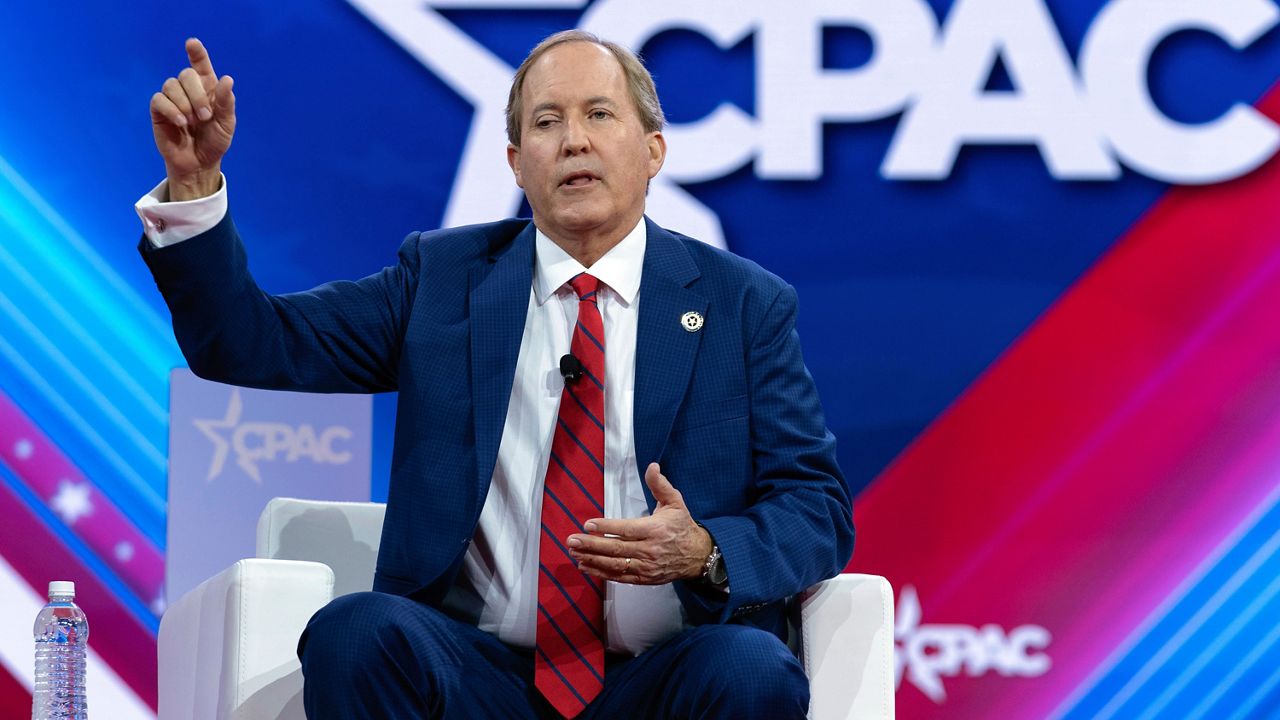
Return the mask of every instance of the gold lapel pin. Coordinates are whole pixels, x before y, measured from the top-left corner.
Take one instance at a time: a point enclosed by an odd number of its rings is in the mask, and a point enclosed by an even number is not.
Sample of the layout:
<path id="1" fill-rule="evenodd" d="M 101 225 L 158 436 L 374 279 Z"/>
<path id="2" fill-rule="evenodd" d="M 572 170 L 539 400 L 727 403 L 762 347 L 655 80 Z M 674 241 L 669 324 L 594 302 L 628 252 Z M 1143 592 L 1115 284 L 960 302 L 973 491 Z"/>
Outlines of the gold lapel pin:
<path id="1" fill-rule="evenodd" d="M 695 311 L 690 311 L 683 314 L 680 321 L 683 328 L 687 331 L 691 333 L 699 331 L 703 325 L 704 319 L 702 315 Z"/>

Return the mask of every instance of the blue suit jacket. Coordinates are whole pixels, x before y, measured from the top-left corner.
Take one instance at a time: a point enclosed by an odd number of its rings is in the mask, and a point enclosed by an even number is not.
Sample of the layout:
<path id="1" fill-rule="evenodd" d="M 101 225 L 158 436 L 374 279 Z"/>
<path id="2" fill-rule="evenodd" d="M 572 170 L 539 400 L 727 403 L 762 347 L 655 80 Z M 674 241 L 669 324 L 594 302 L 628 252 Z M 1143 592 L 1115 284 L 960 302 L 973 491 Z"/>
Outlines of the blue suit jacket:
<path id="1" fill-rule="evenodd" d="M 324 392 L 399 391 L 392 474 L 374 589 L 414 597 L 437 607 L 456 578 L 486 497 L 500 442 L 526 315 L 534 264 L 534 227 L 525 219 L 410 235 L 400 247 L 397 264 L 362 280 L 334 282 L 303 293 L 269 296 L 259 289 L 248 272 L 244 250 L 229 216 L 210 232 L 168 248 L 154 249 L 144 240 L 139 246 L 173 315 L 175 334 L 193 372 L 205 378 L 253 387 Z M 634 431 L 638 473 L 656 460 L 722 550 L 732 589 L 728 596 L 678 581 L 676 590 L 694 624 L 735 620 L 782 632 L 782 600 L 843 569 L 854 544 L 850 502 L 812 379 L 804 367 L 794 326 L 796 302 L 794 289 L 752 263 L 647 222 L 648 237 L 640 290 L 634 394 Z M 688 310 L 704 315 L 702 330 L 689 333 L 679 321 Z"/>

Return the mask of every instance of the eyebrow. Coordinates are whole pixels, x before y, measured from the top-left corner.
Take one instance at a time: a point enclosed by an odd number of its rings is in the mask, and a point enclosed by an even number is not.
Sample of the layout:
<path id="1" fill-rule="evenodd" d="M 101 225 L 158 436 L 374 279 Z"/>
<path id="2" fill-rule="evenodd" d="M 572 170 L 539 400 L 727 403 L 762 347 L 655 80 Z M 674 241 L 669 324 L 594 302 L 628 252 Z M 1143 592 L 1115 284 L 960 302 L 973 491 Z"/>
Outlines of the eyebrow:
<path id="1" fill-rule="evenodd" d="M 596 96 L 587 99 L 585 104 L 590 106 L 603 105 L 613 108 L 617 108 L 617 103 L 608 97 L 604 96 Z M 546 102 L 536 105 L 530 112 L 531 116 L 547 110 L 561 110 L 561 105 L 554 102 Z"/>

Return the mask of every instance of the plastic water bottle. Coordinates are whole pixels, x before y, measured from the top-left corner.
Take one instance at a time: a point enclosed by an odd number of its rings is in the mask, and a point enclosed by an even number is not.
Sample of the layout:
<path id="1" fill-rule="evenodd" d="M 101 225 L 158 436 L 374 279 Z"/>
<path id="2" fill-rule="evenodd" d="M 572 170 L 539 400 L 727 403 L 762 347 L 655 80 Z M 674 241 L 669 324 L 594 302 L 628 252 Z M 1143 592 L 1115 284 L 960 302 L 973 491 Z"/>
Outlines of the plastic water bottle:
<path id="1" fill-rule="evenodd" d="M 72 581 L 54 581 L 49 584 L 49 602 L 41 610 L 34 624 L 35 654 L 35 681 L 32 720 L 87 720 L 87 707 L 85 685 L 86 656 L 89 628 L 85 613 L 74 603 L 75 587 Z"/>

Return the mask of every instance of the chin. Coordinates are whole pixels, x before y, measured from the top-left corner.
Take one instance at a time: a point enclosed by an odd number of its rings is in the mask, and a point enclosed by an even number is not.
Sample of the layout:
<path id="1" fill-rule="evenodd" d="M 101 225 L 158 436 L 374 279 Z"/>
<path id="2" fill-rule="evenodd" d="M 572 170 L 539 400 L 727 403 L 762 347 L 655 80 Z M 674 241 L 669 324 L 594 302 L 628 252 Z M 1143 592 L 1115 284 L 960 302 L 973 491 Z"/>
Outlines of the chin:
<path id="1" fill-rule="evenodd" d="M 554 216 L 556 224 L 567 231 L 576 232 L 588 231 L 606 224 L 612 219 L 613 213 L 599 209 L 575 209 L 559 213 Z"/>

